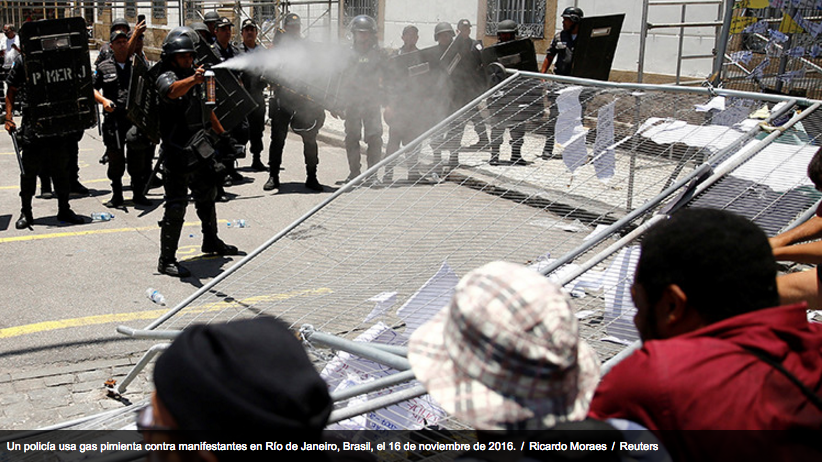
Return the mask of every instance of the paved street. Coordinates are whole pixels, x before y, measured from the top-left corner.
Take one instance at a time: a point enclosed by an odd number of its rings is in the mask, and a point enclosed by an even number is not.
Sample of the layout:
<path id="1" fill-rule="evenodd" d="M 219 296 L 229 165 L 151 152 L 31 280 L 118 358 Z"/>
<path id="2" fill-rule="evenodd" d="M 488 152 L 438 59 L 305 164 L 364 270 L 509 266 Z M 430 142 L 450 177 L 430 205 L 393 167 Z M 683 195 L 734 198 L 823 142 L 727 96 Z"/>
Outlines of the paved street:
<path id="1" fill-rule="evenodd" d="M 98 161 L 104 149 L 96 128 L 88 130 L 80 145 L 81 182 L 91 190 L 91 196 L 71 199 L 72 208 L 88 222 L 81 225 L 60 224 L 56 219 L 57 200 L 34 199 L 33 209 L 35 221 L 34 230 L 16 230 L 14 224 L 19 215 L 19 172 L 10 137 L 0 133 L 0 250 L 3 266 L 0 294 L 5 296 L 0 314 L 0 429 L 22 429 L 38 427 L 121 405 L 105 396 L 101 381 L 113 375 L 122 377 L 145 349 L 145 343 L 131 341 L 115 332 L 116 325 L 125 324 L 141 327 L 168 309 L 154 304 L 144 294 L 150 286 L 163 294 L 171 306 L 231 265 L 233 258 L 206 257 L 200 253 L 201 230 L 192 204 L 188 209 L 178 256 L 193 272 L 193 277 L 182 280 L 158 274 L 155 267 L 159 250 L 159 221 L 162 216 L 162 188 L 150 191 L 154 206 L 135 208 L 129 201 L 132 192 L 126 191 L 127 206 L 114 210 L 103 205 L 111 196 L 105 169 Z M 319 179 L 326 188 L 321 194 L 303 188 L 305 177 L 300 139 L 291 134 L 287 142 L 280 194 L 261 190 L 268 174 L 244 169 L 252 160 L 240 160 L 241 171 L 248 179 L 244 184 L 226 188 L 234 199 L 217 205 L 220 238 L 249 252 L 331 193 L 348 173 L 344 150 L 340 147 L 339 138 L 332 130 L 321 145 Z M 111 222 L 91 222 L 91 213 L 110 211 L 116 216 Z M 227 227 L 228 222 L 245 218 L 249 227 L 242 229 Z M 138 381 L 129 391 L 138 393 L 142 383 Z"/>

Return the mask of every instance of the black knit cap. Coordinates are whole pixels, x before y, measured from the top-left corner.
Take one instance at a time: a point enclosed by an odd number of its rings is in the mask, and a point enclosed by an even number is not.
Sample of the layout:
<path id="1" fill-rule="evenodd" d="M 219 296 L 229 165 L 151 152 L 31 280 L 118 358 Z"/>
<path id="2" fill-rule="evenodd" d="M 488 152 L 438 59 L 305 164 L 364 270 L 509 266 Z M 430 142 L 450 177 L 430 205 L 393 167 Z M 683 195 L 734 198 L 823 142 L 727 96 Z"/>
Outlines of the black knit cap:
<path id="1" fill-rule="evenodd" d="M 154 380 L 158 397 L 169 411 L 181 430 L 282 430 L 304 434 L 307 438 L 319 436 L 327 422 L 332 406 L 327 386 L 311 363 L 301 343 L 282 321 L 267 316 L 254 319 L 217 324 L 192 326 L 183 331 L 157 361 L 154 372 Z"/>

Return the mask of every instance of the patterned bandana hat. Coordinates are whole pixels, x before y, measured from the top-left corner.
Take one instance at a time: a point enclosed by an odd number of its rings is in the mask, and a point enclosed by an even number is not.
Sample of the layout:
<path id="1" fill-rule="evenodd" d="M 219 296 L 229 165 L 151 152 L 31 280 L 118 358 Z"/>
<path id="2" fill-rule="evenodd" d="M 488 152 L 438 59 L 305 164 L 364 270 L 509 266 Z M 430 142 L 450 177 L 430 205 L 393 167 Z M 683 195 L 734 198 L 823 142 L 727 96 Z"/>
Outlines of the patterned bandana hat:
<path id="1" fill-rule="evenodd" d="M 560 423 L 584 419 L 599 379 L 599 363 L 593 349 L 578 338 L 578 324 L 568 300 L 561 288 L 542 275 L 523 266 L 504 262 L 493 262 L 469 273 L 459 282 L 451 302 L 431 320 L 414 332 L 410 339 L 408 358 L 416 377 L 440 405 L 459 420 L 479 430 L 538 430 L 551 428 Z"/>

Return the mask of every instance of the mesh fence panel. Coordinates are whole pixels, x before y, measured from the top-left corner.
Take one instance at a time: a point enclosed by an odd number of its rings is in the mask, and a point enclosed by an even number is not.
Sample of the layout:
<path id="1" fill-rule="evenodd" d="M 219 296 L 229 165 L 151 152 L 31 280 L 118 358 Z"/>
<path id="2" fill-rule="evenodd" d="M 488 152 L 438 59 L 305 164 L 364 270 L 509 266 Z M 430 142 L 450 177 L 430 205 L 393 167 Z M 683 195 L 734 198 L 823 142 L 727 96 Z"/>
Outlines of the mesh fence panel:
<path id="1" fill-rule="evenodd" d="M 757 92 L 762 91 L 782 93 L 817 99 L 821 99 L 821 0 L 783 1 L 747 1 L 737 3 L 734 10 L 726 52 L 728 61 L 725 65 L 723 74 L 724 86 L 728 88 Z"/>
<path id="2" fill-rule="evenodd" d="M 741 160 L 741 153 L 761 143 L 754 156 L 700 194 L 692 203 L 736 210 L 756 221 L 773 234 L 820 198 L 806 179 L 806 164 L 821 141 L 798 124 L 770 144 L 750 113 L 759 109 L 767 115 L 774 104 L 746 98 L 729 99 L 723 110 L 699 111 L 713 96 L 646 87 L 639 89 L 561 84 L 517 74 L 435 127 L 333 195 L 329 200 L 246 258 L 227 275 L 173 315 L 149 326 L 161 330 L 183 329 L 191 325 L 270 315 L 286 319 L 296 330 L 302 327 L 348 339 L 404 347 L 410 333 L 446 305 L 460 276 L 492 260 L 507 260 L 547 271 L 551 265 L 565 264 L 549 277 L 564 281 L 564 275 L 596 256 L 681 192 L 664 190 L 695 177 L 697 167 L 709 161 L 715 169 Z M 595 348 L 603 362 L 638 338 L 631 319 L 635 311 L 628 291 L 639 250 L 633 244 L 598 259 L 597 265 L 567 285 L 580 319 L 580 335 Z M 386 389 L 348 398 L 343 392 L 404 371 L 403 360 L 393 367 L 309 342 L 307 350 L 338 399 L 339 410 L 410 389 L 417 383 L 407 378 Z M 377 429 L 466 428 L 425 395 L 337 422 L 332 428 Z M 584 244 L 588 238 L 652 199 L 653 206 L 600 242 L 561 263 L 555 261 Z M 475 129 L 488 127 L 491 142 L 482 144 Z M 520 157 L 526 164 L 510 164 Z"/>

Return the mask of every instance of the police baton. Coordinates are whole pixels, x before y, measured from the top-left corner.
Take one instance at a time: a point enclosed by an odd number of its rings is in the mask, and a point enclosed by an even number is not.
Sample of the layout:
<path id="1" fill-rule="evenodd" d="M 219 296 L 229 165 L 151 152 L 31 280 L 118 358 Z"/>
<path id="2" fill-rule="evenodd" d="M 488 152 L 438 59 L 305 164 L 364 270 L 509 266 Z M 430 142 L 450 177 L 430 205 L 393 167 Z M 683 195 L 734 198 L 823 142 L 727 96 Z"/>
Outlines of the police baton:
<path id="1" fill-rule="evenodd" d="M 9 131 L 12 141 L 18 163 L 20 169 L 21 175 L 25 176 L 25 173 L 20 150 L 16 133 L 16 128 Z"/>

